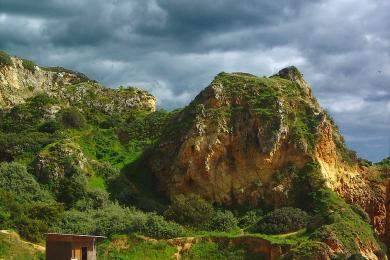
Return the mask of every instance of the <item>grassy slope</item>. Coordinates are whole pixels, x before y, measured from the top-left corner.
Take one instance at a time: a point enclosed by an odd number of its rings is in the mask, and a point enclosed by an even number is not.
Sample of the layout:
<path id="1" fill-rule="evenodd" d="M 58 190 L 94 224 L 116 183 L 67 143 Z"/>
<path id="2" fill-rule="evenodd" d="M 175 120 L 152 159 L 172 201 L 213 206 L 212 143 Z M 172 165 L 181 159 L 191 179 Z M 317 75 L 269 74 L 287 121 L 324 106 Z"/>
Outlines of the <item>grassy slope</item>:
<path id="1" fill-rule="evenodd" d="M 13 232 L 1 231 L 0 234 L 0 259 L 21 260 L 27 260 L 44 259 L 44 252 L 42 247 L 21 240 L 17 234 Z"/>

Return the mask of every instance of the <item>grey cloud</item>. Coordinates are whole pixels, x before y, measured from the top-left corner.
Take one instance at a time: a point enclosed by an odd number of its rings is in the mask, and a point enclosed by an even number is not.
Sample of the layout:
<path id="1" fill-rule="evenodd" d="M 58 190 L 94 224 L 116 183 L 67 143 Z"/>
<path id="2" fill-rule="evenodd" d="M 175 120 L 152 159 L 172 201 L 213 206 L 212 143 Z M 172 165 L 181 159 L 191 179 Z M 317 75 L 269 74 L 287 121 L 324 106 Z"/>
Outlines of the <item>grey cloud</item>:
<path id="1" fill-rule="evenodd" d="M 301 0 L 296 1 L 214 0 L 185 1 L 181 0 L 95 0 L 75 1 L 43 0 L 38 2 L 26 0 L 0 0 L 0 48 L 16 55 L 32 59 L 45 66 L 58 65 L 81 71 L 109 86 L 128 85 L 138 85 L 150 91 L 158 97 L 160 107 L 171 108 L 183 106 L 187 103 L 221 71 L 244 71 L 259 75 L 270 75 L 285 66 L 294 64 L 299 67 L 313 88 L 313 92 L 336 119 L 349 145 L 358 151 L 360 155 L 375 160 L 383 158 L 387 152 L 387 139 L 390 134 L 390 21 L 390 2 L 385 0 L 362 0 L 350 1 L 328 0 L 315 1 Z"/>

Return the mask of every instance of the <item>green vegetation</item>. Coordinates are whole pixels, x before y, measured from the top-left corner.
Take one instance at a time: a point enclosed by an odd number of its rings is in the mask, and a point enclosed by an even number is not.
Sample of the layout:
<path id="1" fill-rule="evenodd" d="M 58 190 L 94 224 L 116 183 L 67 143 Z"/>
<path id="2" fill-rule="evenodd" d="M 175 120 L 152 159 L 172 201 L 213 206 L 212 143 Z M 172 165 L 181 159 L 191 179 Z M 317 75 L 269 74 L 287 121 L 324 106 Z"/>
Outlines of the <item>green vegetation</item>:
<path id="1" fill-rule="evenodd" d="M 186 235 L 186 230 L 178 224 L 173 222 L 167 221 L 161 216 L 157 215 L 154 213 L 147 213 L 131 208 L 126 208 L 116 204 L 109 203 L 108 205 L 94 209 L 89 209 L 85 211 L 72 210 L 65 212 L 64 217 L 56 229 L 58 232 L 71 233 L 97 234 L 101 235 L 110 236 L 117 234 L 139 233 L 154 238 L 172 238 Z"/>
<path id="2" fill-rule="evenodd" d="M 296 247 L 295 247 L 291 250 L 285 255 L 281 258 L 282 260 L 303 259 L 326 259 L 331 257 L 331 253 L 329 248 L 325 243 L 319 242 L 307 241 L 300 244 Z"/>
<path id="3" fill-rule="evenodd" d="M 313 210 L 317 206 L 315 200 L 316 192 L 325 186 L 325 181 L 321 174 L 320 175 L 319 166 L 317 162 L 310 162 L 305 165 L 301 170 L 295 170 L 292 182 L 292 186 L 289 193 L 295 205 L 309 211 Z"/>
<path id="4" fill-rule="evenodd" d="M 236 217 L 234 216 L 232 212 L 226 210 L 224 211 L 217 210 L 219 211 L 216 211 L 213 217 L 209 226 L 210 231 L 211 230 L 217 231 L 228 232 L 233 231 L 238 229 L 238 221 Z"/>
<path id="5" fill-rule="evenodd" d="M 282 208 L 276 209 L 267 214 L 257 223 L 253 229 L 253 231 L 257 233 L 274 234 L 282 234 L 291 232 L 299 230 L 307 226 L 308 218 L 308 214 L 298 208 L 286 207 Z"/>
<path id="6" fill-rule="evenodd" d="M 214 210 L 211 204 L 203 199 L 199 195 L 192 194 L 187 197 L 183 195 L 179 195 L 173 199 L 172 203 L 165 212 L 164 214 L 167 219 L 170 219 L 184 225 L 193 226 L 199 228 L 207 228 L 214 215 Z M 215 219 L 217 225 L 219 220 Z M 222 223 L 218 223 L 222 225 Z"/>
<path id="7" fill-rule="evenodd" d="M 176 248 L 173 246 L 163 242 L 153 241 L 147 241 L 136 237 L 123 235 L 115 235 L 110 241 L 106 241 L 99 245 L 98 249 L 99 259 L 124 259 L 137 259 L 158 260 L 173 259 L 173 257 L 176 252 Z"/>
<path id="8" fill-rule="evenodd" d="M 39 185 L 32 175 L 28 173 L 26 168 L 24 165 L 14 162 L 10 163 L 0 163 L 0 189 L 15 194 L 15 199 L 19 202 L 25 202 L 48 201 L 52 200 L 50 194 Z"/>
<path id="9" fill-rule="evenodd" d="M 65 127 L 72 128 L 81 128 L 85 127 L 86 123 L 86 121 L 83 115 L 77 110 L 72 108 L 68 108 L 60 112 L 61 114 L 61 121 Z"/>
<path id="10" fill-rule="evenodd" d="M 340 198 L 333 192 L 326 189 L 322 189 L 317 194 L 316 203 L 317 205 L 316 212 L 323 217 L 325 221 L 325 225 L 323 225 L 317 229 L 310 235 L 310 239 L 315 241 L 324 242 L 330 238 L 336 239 L 340 245 L 342 245 L 343 250 L 346 255 L 350 255 L 359 252 L 359 245 L 369 246 L 369 244 L 377 241 L 372 228 L 361 215 L 356 213 L 345 201 Z M 356 238 L 359 237 L 360 242 L 358 244 Z"/>
<path id="11" fill-rule="evenodd" d="M 45 67 L 44 70 L 53 72 L 62 73 L 66 73 L 73 74 L 77 76 L 77 79 L 71 83 L 75 84 L 81 83 L 83 82 L 87 82 L 91 81 L 85 74 L 71 70 L 61 67 Z"/>
<path id="12" fill-rule="evenodd" d="M 234 259 L 248 259 L 246 260 L 255 259 L 266 259 L 266 257 L 261 255 L 249 254 L 246 250 L 238 248 L 231 246 L 226 246 L 211 242 L 201 241 L 192 246 L 192 247 L 189 251 L 184 253 L 183 259 L 188 260 L 192 260 L 213 259 L 217 260 Z"/>
<path id="13" fill-rule="evenodd" d="M 63 209 L 62 205 L 54 202 L 19 202 L 15 199 L 15 195 L 11 192 L 7 192 L 1 189 L 0 190 L 0 225 L 1 229 L 16 229 L 21 236 L 31 241 L 37 242 L 42 241 L 44 232 L 47 232 L 57 224 L 62 217 Z"/>
<path id="14" fill-rule="evenodd" d="M 22 66 L 26 69 L 32 72 L 36 71 L 35 70 L 35 66 L 37 66 L 34 62 L 29 60 L 23 59 L 22 60 Z"/>
<path id="15" fill-rule="evenodd" d="M 390 167 L 390 156 L 384 159 L 380 162 L 376 163 L 376 165 L 383 166 L 385 166 Z"/>
<path id="16" fill-rule="evenodd" d="M 0 67 L 5 66 L 10 66 L 12 65 L 12 61 L 10 55 L 3 51 L 0 51 Z"/>
<path id="17" fill-rule="evenodd" d="M 44 252 L 37 249 L 31 244 L 20 239 L 16 233 L 10 232 L 0 232 L 0 256 L 2 259 L 17 260 L 41 260 L 45 259 Z"/>

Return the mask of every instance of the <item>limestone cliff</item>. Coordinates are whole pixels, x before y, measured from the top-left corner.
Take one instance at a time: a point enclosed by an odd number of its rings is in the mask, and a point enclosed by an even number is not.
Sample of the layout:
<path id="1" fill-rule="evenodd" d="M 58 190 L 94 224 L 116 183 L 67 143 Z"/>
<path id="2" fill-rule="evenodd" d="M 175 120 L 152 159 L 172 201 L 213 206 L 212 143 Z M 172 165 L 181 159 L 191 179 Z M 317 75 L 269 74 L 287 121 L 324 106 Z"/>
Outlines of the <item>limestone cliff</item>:
<path id="1" fill-rule="evenodd" d="M 185 108 L 174 118 L 171 125 L 178 128 L 168 129 L 151 162 L 151 167 L 162 182 L 162 188 L 170 195 L 195 192 L 215 202 L 225 204 L 237 203 L 241 204 L 249 202 L 254 205 L 265 199 L 270 204 L 286 204 L 288 200 L 289 179 L 291 166 L 300 169 L 307 163 L 314 160 L 318 161 L 328 186 L 335 189 L 343 184 L 345 179 L 358 178 L 359 174 L 356 167 L 347 165 L 344 160 L 352 160 L 334 123 L 311 94 L 310 88 L 296 68 L 292 67 L 283 70 L 273 77 L 263 78 L 241 73 L 222 73 Z"/>
<path id="2" fill-rule="evenodd" d="M 45 68 L 40 67 L 29 61 L 13 57 L 9 57 L 10 62 L 6 64 L 0 64 L 0 107 L 4 108 L 8 108 L 24 102 L 28 98 L 36 95 L 40 93 L 45 93 L 52 97 L 57 98 L 66 102 L 70 105 L 77 105 L 81 107 L 85 106 L 93 110 L 111 114 L 133 108 L 154 111 L 156 107 L 156 100 L 152 95 L 145 91 L 134 88 L 128 88 L 114 89 L 106 88 L 95 81 L 91 80 L 83 74 L 59 67 Z"/>
<path id="3" fill-rule="evenodd" d="M 385 196 L 386 192 L 372 180 L 369 169 L 360 166 L 356 154 L 348 149 L 333 120 L 312 95 L 310 88 L 300 72 L 294 67 L 288 67 L 271 77 L 258 77 L 244 73 L 221 73 L 186 107 L 175 115 L 160 141 L 154 148 L 149 159 L 150 168 L 159 180 L 160 188 L 170 197 L 180 194 L 196 193 L 217 204 L 230 205 L 234 204 L 258 206 L 265 205 L 282 206 L 296 203 L 294 193 L 307 191 L 307 187 L 294 186 L 294 179 L 298 178 L 308 163 L 315 162 L 326 186 L 351 203 L 360 205 L 368 212 L 378 234 L 384 236 L 388 221 Z M 361 247 L 362 255 L 373 256 L 378 245 Z"/>

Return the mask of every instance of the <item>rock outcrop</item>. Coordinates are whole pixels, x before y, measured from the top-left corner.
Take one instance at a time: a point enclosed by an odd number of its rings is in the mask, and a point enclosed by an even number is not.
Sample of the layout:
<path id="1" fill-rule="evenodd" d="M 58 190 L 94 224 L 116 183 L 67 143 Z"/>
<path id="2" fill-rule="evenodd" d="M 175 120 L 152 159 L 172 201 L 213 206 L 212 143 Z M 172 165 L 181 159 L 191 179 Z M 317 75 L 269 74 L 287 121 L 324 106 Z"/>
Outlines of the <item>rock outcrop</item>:
<path id="1" fill-rule="evenodd" d="M 288 67 L 272 77 L 258 77 L 244 73 L 221 73 L 186 107 L 175 116 L 149 157 L 149 165 L 152 171 L 159 180 L 160 187 L 170 198 L 180 194 L 196 193 L 217 204 L 228 205 L 272 205 L 277 207 L 294 203 L 293 193 L 306 187 L 293 187 L 294 180 L 308 163 L 315 162 L 326 186 L 336 192 L 348 202 L 362 206 L 369 214 L 378 234 L 385 238 L 389 223 L 389 210 L 386 206 L 386 192 L 372 181 L 369 170 L 360 166 L 356 155 L 345 146 L 343 138 L 333 120 L 314 98 L 309 86 L 295 67 Z M 361 248 L 362 255 L 373 256 L 379 246 L 373 244 L 370 248 Z"/>
<path id="2" fill-rule="evenodd" d="M 126 88 L 114 89 L 106 88 L 82 74 L 77 72 L 58 67 L 48 68 L 43 68 L 36 65 L 31 65 L 27 68 L 24 67 L 24 60 L 14 57 L 10 57 L 10 64 L 4 65 L 0 65 L 0 107 L 5 108 L 9 108 L 15 105 L 22 103 L 27 99 L 41 93 L 45 93 L 52 97 L 62 100 L 70 105 L 75 105 L 111 114 L 125 111 L 129 109 L 139 109 L 155 111 L 156 107 L 156 99 L 152 95 L 145 91 L 135 88 Z"/>
<path id="3" fill-rule="evenodd" d="M 262 201 L 276 205 L 288 204 L 288 196 L 293 168 L 301 169 L 306 163 L 315 160 L 319 161 L 323 175 L 330 187 L 337 187 L 342 184 L 342 177 L 351 178 L 358 175 L 357 169 L 346 167 L 336 146 L 342 146 L 346 152 L 341 136 L 328 115 L 319 105 L 312 95 L 309 86 L 295 67 L 289 67 L 270 78 L 261 78 L 241 73 L 220 73 L 210 85 L 197 96 L 194 101 L 176 116 L 171 124 L 179 129 L 169 129 L 150 160 L 152 169 L 161 182 L 161 187 L 170 196 L 185 193 L 197 193 L 214 202 L 222 204 L 249 203 L 255 206 Z"/>

